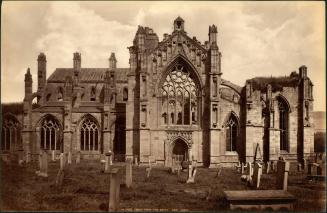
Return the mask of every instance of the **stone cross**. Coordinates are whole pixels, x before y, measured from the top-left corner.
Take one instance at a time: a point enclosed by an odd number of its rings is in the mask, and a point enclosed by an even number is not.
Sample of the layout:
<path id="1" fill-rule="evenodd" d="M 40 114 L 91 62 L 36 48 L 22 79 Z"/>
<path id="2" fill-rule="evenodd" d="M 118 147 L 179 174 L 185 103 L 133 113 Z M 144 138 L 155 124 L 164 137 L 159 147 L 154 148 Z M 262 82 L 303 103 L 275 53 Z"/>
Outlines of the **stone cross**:
<path id="1" fill-rule="evenodd" d="M 126 167 L 126 187 L 129 188 L 131 187 L 132 183 L 132 162 L 129 160 L 127 160 Z"/>
<path id="2" fill-rule="evenodd" d="M 276 181 L 277 189 L 283 190 L 287 190 L 288 180 L 288 174 L 290 166 L 290 163 L 286 161 L 282 160 L 278 160 L 277 163 L 277 177 Z"/>
<path id="3" fill-rule="evenodd" d="M 109 199 L 109 211 L 118 211 L 119 209 L 119 203 L 120 185 L 120 180 L 118 176 L 119 169 L 118 168 L 114 168 L 109 172 L 110 174 L 110 182 Z"/>
<path id="4" fill-rule="evenodd" d="M 253 182 L 255 188 L 259 188 L 260 184 L 260 181 L 262 173 L 262 165 L 257 162 L 256 162 L 254 166 Z"/>
<path id="5" fill-rule="evenodd" d="M 72 154 L 70 150 L 68 153 L 68 164 L 71 164 L 72 162 Z"/>
<path id="6" fill-rule="evenodd" d="M 76 164 L 79 164 L 81 159 L 81 153 L 79 150 L 76 155 Z"/>
<path id="7" fill-rule="evenodd" d="M 60 170 L 64 170 L 65 164 L 65 157 L 64 153 L 60 153 Z"/>
<path id="8" fill-rule="evenodd" d="M 53 162 L 56 161 L 55 154 L 55 150 L 52 150 L 52 160 Z"/>

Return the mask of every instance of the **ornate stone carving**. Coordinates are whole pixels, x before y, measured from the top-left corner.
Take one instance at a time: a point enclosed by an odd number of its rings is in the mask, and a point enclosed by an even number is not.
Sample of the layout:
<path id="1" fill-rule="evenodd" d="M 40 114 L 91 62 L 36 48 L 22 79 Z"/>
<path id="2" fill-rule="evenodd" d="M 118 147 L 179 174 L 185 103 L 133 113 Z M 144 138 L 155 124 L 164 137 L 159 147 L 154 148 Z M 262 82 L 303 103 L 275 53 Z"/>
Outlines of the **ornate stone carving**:
<path id="1" fill-rule="evenodd" d="M 192 131 L 167 131 L 167 136 L 169 144 L 173 143 L 176 139 L 180 138 L 184 140 L 187 144 L 190 149 L 193 143 L 192 138 Z"/>

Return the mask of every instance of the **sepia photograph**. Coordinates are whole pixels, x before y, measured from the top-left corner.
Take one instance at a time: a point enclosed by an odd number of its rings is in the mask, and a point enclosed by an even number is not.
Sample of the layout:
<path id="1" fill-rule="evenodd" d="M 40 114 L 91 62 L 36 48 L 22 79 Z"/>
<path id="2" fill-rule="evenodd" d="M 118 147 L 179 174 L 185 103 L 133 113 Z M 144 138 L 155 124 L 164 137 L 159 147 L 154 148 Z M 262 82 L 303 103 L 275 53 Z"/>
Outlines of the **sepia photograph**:
<path id="1" fill-rule="evenodd" d="M 0 174 L 0 212 L 195 212 L 243 211 L 262 212 L 274 211 L 311 212 L 326 212 L 326 7 L 324 1 L 1 1 L 1 117 Z"/>

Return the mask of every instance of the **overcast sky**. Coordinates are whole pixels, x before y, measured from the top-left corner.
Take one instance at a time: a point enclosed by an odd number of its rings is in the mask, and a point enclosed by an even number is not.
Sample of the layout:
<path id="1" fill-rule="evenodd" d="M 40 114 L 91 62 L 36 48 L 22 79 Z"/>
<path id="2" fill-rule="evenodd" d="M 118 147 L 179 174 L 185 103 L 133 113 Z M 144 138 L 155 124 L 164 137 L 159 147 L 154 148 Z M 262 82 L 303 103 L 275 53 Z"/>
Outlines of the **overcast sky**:
<path id="1" fill-rule="evenodd" d="M 24 96 L 24 74 L 29 66 L 33 77 L 33 86 L 35 92 L 37 83 L 37 57 L 40 52 L 44 52 L 47 57 L 47 77 L 58 67 L 72 67 L 73 52 L 78 51 L 82 53 L 82 67 L 108 67 L 108 58 L 111 52 L 115 52 L 118 62 L 118 67 L 129 67 L 128 61 L 129 57 L 127 47 L 131 45 L 138 25 L 148 26 L 154 29 L 161 41 L 164 33 L 171 33 L 173 28 L 173 20 L 180 15 L 185 21 L 185 29 L 190 37 L 196 36 L 202 43 L 208 39 L 208 25 L 215 24 L 218 28 L 218 43 L 222 56 L 222 66 L 223 78 L 244 87 L 245 80 L 257 76 L 285 76 L 296 70 L 303 64 L 308 65 L 308 74 L 314 84 L 314 110 L 325 110 L 325 13 L 324 2 L 212 2 L 182 2 L 125 2 L 21 2 L 2 2 L 1 21 L 1 102 L 15 102 L 22 101 Z"/>

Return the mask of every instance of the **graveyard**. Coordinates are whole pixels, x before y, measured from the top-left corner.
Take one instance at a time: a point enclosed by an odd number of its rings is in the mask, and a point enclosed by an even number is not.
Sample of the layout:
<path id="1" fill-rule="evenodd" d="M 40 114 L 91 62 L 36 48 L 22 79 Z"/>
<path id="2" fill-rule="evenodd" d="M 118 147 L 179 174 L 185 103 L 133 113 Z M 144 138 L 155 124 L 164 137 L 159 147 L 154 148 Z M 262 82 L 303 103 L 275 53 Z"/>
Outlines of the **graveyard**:
<path id="1" fill-rule="evenodd" d="M 2 185 L 1 196 L 1 211 L 109 211 L 115 201 L 115 210 L 125 211 L 226 211 L 230 208 L 224 191 L 251 191 L 258 189 L 262 191 L 277 189 L 276 178 L 277 170 L 272 168 L 267 175 L 266 170 L 261 170 L 259 188 L 254 183 L 250 186 L 248 182 L 241 180 L 242 175 L 241 168 L 205 168 L 197 167 L 193 177 L 195 183 L 185 183 L 190 181 L 188 170 L 181 171 L 180 168 L 173 174 L 170 168 L 152 164 L 137 165 L 126 162 L 115 162 L 108 166 L 108 161 L 90 160 L 80 160 L 79 164 L 74 160 L 68 163 L 69 159 L 64 165 L 60 165 L 60 160 L 52 161 L 48 155 L 46 171 L 40 169 L 40 164 L 37 160 L 27 163 L 20 164 L 6 161 L 1 161 L 1 181 Z M 326 198 L 325 189 L 325 182 L 314 178 L 308 179 L 308 172 L 297 168 L 299 164 L 290 162 L 289 166 L 287 186 L 286 192 L 295 197 L 292 211 L 324 211 Z M 254 169 L 253 180 L 259 172 L 255 167 Z M 248 174 L 248 168 L 244 168 L 243 174 Z M 126 172 L 130 180 L 126 181 Z M 258 210 L 254 207 L 250 210 Z M 43 172 L 47 175 L 39 174 Z M 115 179 L 111 178 L 115 175 Z"/>

